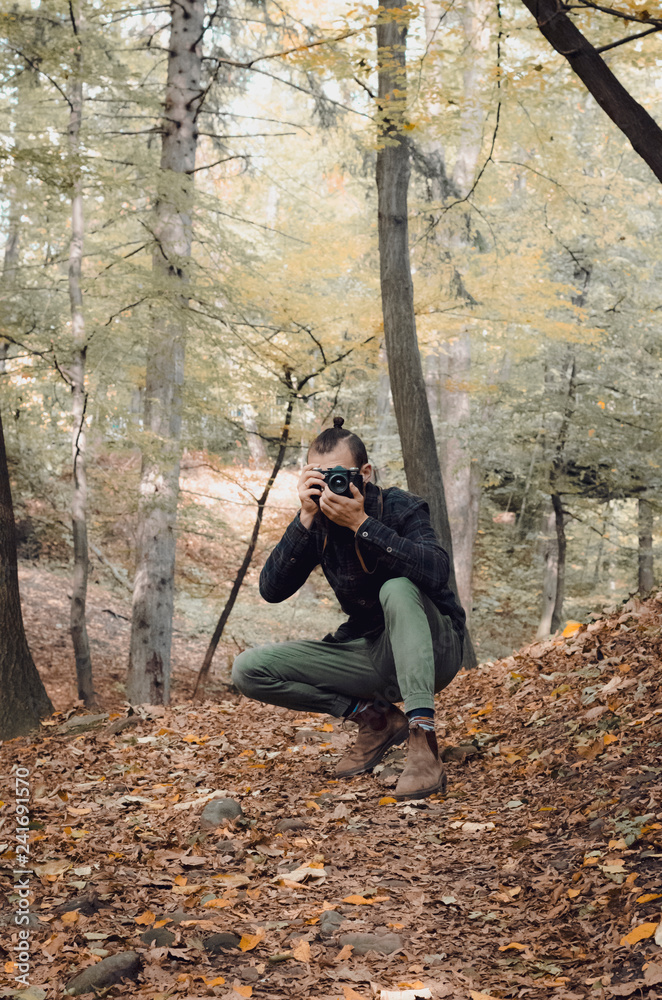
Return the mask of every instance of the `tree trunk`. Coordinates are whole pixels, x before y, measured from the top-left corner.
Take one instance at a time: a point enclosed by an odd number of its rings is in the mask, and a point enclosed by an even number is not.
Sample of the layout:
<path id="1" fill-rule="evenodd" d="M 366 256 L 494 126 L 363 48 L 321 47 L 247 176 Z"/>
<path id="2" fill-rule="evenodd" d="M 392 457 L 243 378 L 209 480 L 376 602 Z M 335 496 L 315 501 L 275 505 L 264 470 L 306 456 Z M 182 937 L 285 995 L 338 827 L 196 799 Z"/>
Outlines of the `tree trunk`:
<path id="1" fill-rule="evenodd" d="M 542 537 L 543 578 L 542 610 L 536 638 L 543 638 L 548 636 L 553 630 L 552 626 L 556 601 L 558 578 L 558 542 L 556 532 L 556 517 L 553 509 L 549 509 L 543 514 Z"/>
<path id="2" fill-rule="evenodd" d="M 293 405 L 292 398 L 288 404 L 282 430 L 278 453 L 270 476 L 258 501 L 258 509 L 251 537 L 244 558 L 235 578 L 231 591 L 209 644 L 193 692 L 193 698 L 200 700 L 204 699 L 205 687 L 210 670 L 212 660 L 228 620 L 253 557 L 268 497 L 283 462 L 289 437 Z"/>
<path id="3" fill-rule="evenodd" d="M 72 394 L 72 455 L 73 489 L 71 506 L 74 560 L 70 614 L 70 628 L 75 658 L 78 694 L 86 706 L 96 705 L 97 699 L 93 681 L 91 656 L 86 623 L 86 604 L 89 564 L 87 529 L 87 482 L 86 425 L 87 392 L 85 386 L 87 348 L 81 282 L 84 229 L 83 187 L 80 163 L 80 134 L 83 107 L 82 54 L 80 34 L 83 21 L 78 3 L 71 18 L 74 26 L 75 68 L 69 94 L 70 108 L 68 139 L 73 180 L 71 195 L 71 233 L 68 276 L 73 350 L 69 372 Z"/>
<path id="4" fill-rule="evenodd" d="M 175 534 L 181 452 L 181 411 L 188 305 L 187 286 L 191 249 L 195 159 L 198 133 L 196 116 L 201 98 L 201 45 L 204 17 L 204 0 L 171 0 L 169 49 L 158 195 L 154 216 L 153 278 L 159 297 L 150 331 L 146 367 L 146 390 L 137 551 L 137 565 L 134 588 L 127 696 L 132 703 L 169 703 L 172 624 L 174 598 Z"/>
<path id="5" fill-rule="evenodd" d="M 471 403 L 470 396 L 464 385 L 470 374 L 471 362 L 469 333 L 465 332 L 461 337 L 456 338 L 446 354 L 440 355 L 441 370 L 440 413 L 443 424 L 440 447 L 441 464 L 453 541 L 454 561 L 458 593 L 469 623 L 472 602 L 473 550 L 477 531 L 480 493 L 480 471 L 477 462 L 471 460 L 465 438 L 470 418 Z"/>
<path id="6" fill-rule="evenodd" d="M 255 410 L 251 403 L 241 405 L 242 420 L 247 437 L 251 466 L 256 469 L 260 469 L 267 464 L 268 458 L 265 446 L 263 439 L 259 436 Z"/>
<path id="7" fill-rule="evenodd" d="M 0 414 L 0 690 L 2 694 L 0 701 L 0 740 L 10 740 L 27 733 L 39 726 L 39 720 L 53 713 L 53 707 L 32 659 L 25 634 L 21 610 L 18 577 L 15 524 L 2 424 Z"/>
<path id="8" fill-rule="evenodd" d="M 662 181 L 662 130 L 657 123 L 623 86 L 604 61 L 598 51 L 584 36 L 565 12 L 569 8 L 559 0 L 521 0 L 536 19 L 539 30 L 557 52 L 567 60 L 572 70 L 581 80 L 599 105 L 628 139 L 634 149 L 648 165 L 658 179 Z"/>
<path id="9" fill-rule="evenodd" d="M 647 596 L 654 588 L 653 534 L 654 520 L 652 504 L 646 499 L 641 497 L 638 501 L 638 532 L 639 536 L 638 565 L 638 589 L 640 594 Z"/>
<path id="10" fill-rule="evenodd" d="M 402 129 L 405 125 L 406 65 L 406 41 L 407 29 L 398 0 L 387 0 L 380 7 L 377 29 L 379 76 L 378 118 L 379 124 L 379 148 L 377 156 L 378 224 L 382 308 L 389 375 L 408 488 L 428 501 L 433 526 L 450 558 L 450 585 L 457 594 L 453 560 L 453 547 L 442 479 L 417 338 L 408 239 L 408 213 L 407 200 L 410 169 L 408 142 Z M 475 665 L 475 656 L 468 633 L 465 642 L 465 665 Z"/>

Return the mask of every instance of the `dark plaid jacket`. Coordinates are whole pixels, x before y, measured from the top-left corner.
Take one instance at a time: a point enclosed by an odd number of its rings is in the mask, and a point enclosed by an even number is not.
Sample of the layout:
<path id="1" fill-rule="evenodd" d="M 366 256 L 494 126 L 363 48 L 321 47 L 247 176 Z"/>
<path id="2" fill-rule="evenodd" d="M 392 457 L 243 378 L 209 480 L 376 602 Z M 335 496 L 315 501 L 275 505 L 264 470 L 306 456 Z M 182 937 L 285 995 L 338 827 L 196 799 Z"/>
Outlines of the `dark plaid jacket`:
<path id="1" fill-rule="evenodd" d="M 423 499 L 395 487 L 383 490 L 368 482 L 365 494 L 365 511 L 368 516 L 355 537 L 351 529 L 341 527 L 318 514 L 309 530 L 302 525 L 297 514 L 267 559 L 260 576 L 260 594 L 269 603 L 278 603 L 293 595 L 304 583 L 313 569 L 320 564 L 343 610 L 350 617 L 327 641 L 341 642 L 360 637 L 375 638 L 384 628 L 384 619 L 378 597 L 381 586 L 386 580 L 401 576 L 409 579 L 428 595 L 442 613 L 449 616 L 457 633 L 463 638 L 465 614 L 448 586 L 449 557 L 439 543 L 431 525 L 428 505 Z"/>

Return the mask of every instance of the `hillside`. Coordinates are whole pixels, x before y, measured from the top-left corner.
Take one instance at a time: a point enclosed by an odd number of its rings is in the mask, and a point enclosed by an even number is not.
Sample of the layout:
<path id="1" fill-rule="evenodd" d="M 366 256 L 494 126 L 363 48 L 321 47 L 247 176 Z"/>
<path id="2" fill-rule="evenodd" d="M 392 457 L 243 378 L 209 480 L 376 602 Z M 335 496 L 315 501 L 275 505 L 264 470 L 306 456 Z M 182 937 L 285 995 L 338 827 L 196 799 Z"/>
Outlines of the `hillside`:
<path id="1" fill-rule="evenodd" d="M 370 775 L 339 782 L 329 777 L 335 757 L 351 737 L 339 721 L 250 704 L 228 690 L 203 704 L 144 709 L 126 719 L 126 706 L 105 685 L 106 714 L 84 723 L 81 710 L 64 704 L 35 740 L 19 739 L 2 746 L 4 776 L 16 765 L 29 768 L 31 785 L 32 990 L 25 999 L 64 996 L 63 988 L 79 971 L 124 954 L 134 985 L 111 986 L 107 996 L 171 997 L 367 998 L 381 991 L 455 999 L 659 997 L 662 987 L 662 696 L 659 689 L 662 615 L 662 593 L 657 599 L 628 605 L 568 636 L 529 646 L 509 657 L 461 675 L 439 698 L 438 730 L 450 774 L 447 796 L 398 804 L 389 797 L 404 755 L 397 749 Z M 12 988 L 12 869 L 16 863 L 12 816 L 14 792 L 4 781 L 0 838 L 3 861 L 4 995 Z M 230 805 L 208 805 L 218 798 L 230 798 L 242 808 L 235 818 L 219 818 Z"/>

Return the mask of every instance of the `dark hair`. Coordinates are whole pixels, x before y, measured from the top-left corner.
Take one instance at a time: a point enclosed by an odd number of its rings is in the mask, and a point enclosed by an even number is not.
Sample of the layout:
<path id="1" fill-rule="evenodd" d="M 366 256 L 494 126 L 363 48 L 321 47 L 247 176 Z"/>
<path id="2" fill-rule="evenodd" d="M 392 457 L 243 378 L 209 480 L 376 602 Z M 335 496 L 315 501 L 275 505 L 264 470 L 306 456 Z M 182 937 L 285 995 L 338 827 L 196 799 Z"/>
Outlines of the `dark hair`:
<path id="1" fill-rule="evenodd" d="M 351 452 L 355 466 L 359 468 L 368 463 L 367 451 L 364 443 L 355 433 L 343 428 L 344 418 L 336 415 L 333 419 L 333 427 L 325 429 L 312 441 L 309 447 L 309 452 L 313 451 L 319 454 L 325 454 L 335 449 L 338 444 L 346 442 Z"/>

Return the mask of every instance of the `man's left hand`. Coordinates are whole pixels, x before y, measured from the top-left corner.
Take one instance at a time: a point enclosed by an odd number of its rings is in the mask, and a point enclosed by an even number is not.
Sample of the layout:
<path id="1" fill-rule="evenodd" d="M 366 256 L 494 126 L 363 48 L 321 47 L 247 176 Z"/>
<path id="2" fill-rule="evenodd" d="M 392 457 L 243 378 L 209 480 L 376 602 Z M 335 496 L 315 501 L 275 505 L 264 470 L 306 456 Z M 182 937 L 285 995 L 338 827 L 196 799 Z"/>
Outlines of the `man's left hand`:
<path id="1" fill-rule="evenodd" d="M 323 514 L 336 524 L 350 529 L 355 533 L 367 517 L 364 507 L 364 497 L 354 484 L 350 482 L 350 489 L 352 493 L 352 498 L 337 495 L 331 492 L 326 485 L 320 497 L 319 505 Z"/>

